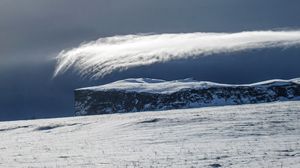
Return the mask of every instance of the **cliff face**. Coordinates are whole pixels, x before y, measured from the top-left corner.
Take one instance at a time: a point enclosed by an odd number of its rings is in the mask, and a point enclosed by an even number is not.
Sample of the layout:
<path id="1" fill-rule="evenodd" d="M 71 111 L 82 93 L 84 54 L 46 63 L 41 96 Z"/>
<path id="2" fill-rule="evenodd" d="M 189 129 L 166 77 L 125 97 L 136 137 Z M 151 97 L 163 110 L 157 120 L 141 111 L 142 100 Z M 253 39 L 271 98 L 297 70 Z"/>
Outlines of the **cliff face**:
<path id="1" fill-rule="evenodd" d="M 85 88 L 75 90 L 75 111 L 76 115 L 92 115 L 99 114 L 120 113 L 140 111 L 161 110 L 187 108 L 226 105 L 248 104 L 292 100 L 300 100 L 300 79 L 286 80 L 274 80 L 246 85 L 230 85 L 207 82 L 200 82 L 188 79 L 175 81 L 168 81 L 148 79 L 128 79 L 109 84 L 95 87 Z"/>

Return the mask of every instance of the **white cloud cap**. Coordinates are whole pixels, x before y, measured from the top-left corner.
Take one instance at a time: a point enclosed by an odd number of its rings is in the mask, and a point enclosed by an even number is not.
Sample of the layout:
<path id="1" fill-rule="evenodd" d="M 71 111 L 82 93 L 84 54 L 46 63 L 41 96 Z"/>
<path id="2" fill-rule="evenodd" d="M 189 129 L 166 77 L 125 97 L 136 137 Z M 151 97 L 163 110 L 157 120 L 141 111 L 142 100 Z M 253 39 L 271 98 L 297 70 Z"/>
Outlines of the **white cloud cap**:
<path id="1" fill-rule="evenodd" d="M 286 47 L 300 45 L 300 31 L 253 31 L 249 32 L 229 33 L 189 33 L 167 34 L 151 34 L 129 35 L 101 38 L 95 41 L 83 44 L 76 48 L 66 51 L 62 51 L 57 57 L 57 65 L 54 73 L 54 77 L 62 73 L 71 68 L 78 72 L 82 76 L 94 78 L 99 78 L 111 73 L 114 71 L 120 71 L 135 67 L 174 60 L 191 58 L 196 57 L 201 57 L 221 53 L 227 53 L 246 50 L 266 48 L 277 47 Z"/>

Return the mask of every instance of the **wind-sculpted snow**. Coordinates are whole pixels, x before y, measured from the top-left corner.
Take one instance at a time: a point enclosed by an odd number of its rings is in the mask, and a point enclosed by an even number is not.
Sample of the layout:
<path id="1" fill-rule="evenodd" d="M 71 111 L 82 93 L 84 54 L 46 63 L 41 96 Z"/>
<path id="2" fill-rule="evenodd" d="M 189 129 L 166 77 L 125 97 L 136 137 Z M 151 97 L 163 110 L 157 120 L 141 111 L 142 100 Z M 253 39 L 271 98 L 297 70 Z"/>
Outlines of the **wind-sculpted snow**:
<path id="1" fill-rule="evenodd" d="M 265 86 L 263 87 L 272 86 L 278 86 L 282 85 L 282 86 L 294 83 L 300 85 L 300 78 L 297 78 L 289 80 L 282 80 L 280 79 L 270 80 L 249 84 L 225 84 L 217 83 L 206 81 L 200 81 L 194 80 L 190 78 L 178 80 L 168 81 L 159 79 L 143 78 L 131 78 L 127 79 L 121 80 L 115 82 L 104 85 L 82 88 L 76 90 L 78 91 L 82 90 L 101 91 L 110 91 L 114 90 L 119 91 L 147 93 L 153 93 L 168 94 L 176 92 L 187 89 L 206 89 L 214 87 L 232 87 L 230 88 L 239 87 L 254 87 Z"/>
<path id="2" fill-rule="evenodd" d="M 82 76 L 94 78 L 102 77 L 115 71 L 120 71 L 135 67 L 174 60 L 208 56 L 213 54 L 228 53 L 246 50 L 279 47 L 300 46 L 300 31 L 296 31 L 256 31 L 233 33 L 188 33 L 166 34 L 149 34 L 127 35 L 102 38 L 95 41 L 85 43 L 76 48 L 62 51 L 57 57 L 57 64 L 54 76 L 63 73 L 71 68 L 76 71 Z"/>
<path id="3" fill-rule="evenodd" d="M 103 167 L 107 168 L 140 167 L 147 168 L 174 167 L 182 168 L 201 167 L 205 168 L 224 167 L 238 168 L 279 167 L 300 168 L 300 126 L 299 122 L 300 116 L 300 101 L 287 102 L 252 105 L 247 105 L 164 111 L 154 112 L 120 114 L 66 118 L 5 122 L 0 122 L 0 167 L 71 167 L 78 168 L 85 167 L 94 168 Z"/>
<path id="4" fill-rule="evenodd" d="M 300 100 L 300 84 L 299 79 L 285 80 L 272 80 L 251 84 L 237 85 L 221 84 L 210 82 L 202 82 L 190 79 L 167 81 L 157 79 L 139 78 L 137 79 L 127 79 L 99 86 L 83 88 L 75 90 L 75 111 L 76 115 L 88 115 L 114 113 L 136 112 L 157 110 L 176 109 L 226 105 L 249 104 L 270 102 L 277 101 Z"/>

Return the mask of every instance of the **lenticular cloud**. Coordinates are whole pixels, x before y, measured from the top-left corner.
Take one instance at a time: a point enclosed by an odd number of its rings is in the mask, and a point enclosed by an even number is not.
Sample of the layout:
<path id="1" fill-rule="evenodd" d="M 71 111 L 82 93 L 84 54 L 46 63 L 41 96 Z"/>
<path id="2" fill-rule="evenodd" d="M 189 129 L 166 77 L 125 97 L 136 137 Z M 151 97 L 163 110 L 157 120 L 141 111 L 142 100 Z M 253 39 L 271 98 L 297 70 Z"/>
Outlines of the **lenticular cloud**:
<path id="1" fill-rule="evenodd" d="M 83 44 L 76 48 L 61 52 L 57 57 L 57 65 L 54 74 L 55 77 L 71 68 L 77 72 L 82 76 L 94 78 L 99 78 L 116 71 L 120 71 L 135 67 L 174 60 L 208 56 L 214 54 L 227 53 L 246 50 L 266 48 L 277 47 L 286 47 L 300 45 L 300 31 L 253 31 L 249 32 L 229 33 L 189 33 L 167 34 L 151 34 L 129 35 L 101 38 L 95 41 Z"/>

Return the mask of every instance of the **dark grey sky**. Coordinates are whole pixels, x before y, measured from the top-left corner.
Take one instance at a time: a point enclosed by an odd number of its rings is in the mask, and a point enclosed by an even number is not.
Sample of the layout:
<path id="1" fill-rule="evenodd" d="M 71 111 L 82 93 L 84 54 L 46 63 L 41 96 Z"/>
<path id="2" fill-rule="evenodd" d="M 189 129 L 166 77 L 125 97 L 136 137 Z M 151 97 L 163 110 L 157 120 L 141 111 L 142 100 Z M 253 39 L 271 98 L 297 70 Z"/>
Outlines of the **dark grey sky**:
<path id="1" fill-rule="evenodd" d="M 253 82 L 273 78 L 288 78 L 300 76 L 300 71 L 296 63 L 300 61 L 299 55 L 300 48 L 293 48 L 284 50 L 274 49 L 244 53 L 192 60 L 179 61 L 133 69 L 126 72 L 113 74 L 103 79 L 92 81 L 80 79 L 75 74 L 69 73 L 54 80 L 50 79 L 54 69 L 54 62 L 53 57 L 63 49 L 75 47 L 82 42 L 108 36 L 138 33 L 202 32 L 237 32 L 246 30 L 291 29 L 300 28 L 300 0 L 294 0 L 189 0 L 61 0 L 0 0 L 0 120 L 23 119 L 34 117 L 47 117 L 68 116 L 73 114 L 73 88 L 103 83 L 127 77 L 152 77 L 170 79 L 176 79 L 186 77 L 193 77 L 200 80 L 211 80 L 219 82 L 236 83 Z"/>

